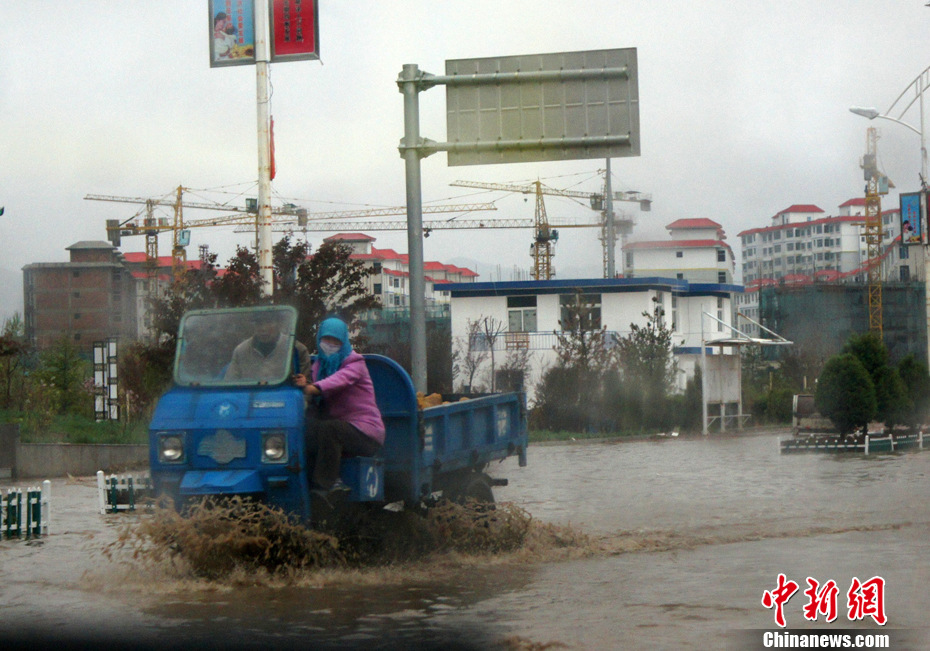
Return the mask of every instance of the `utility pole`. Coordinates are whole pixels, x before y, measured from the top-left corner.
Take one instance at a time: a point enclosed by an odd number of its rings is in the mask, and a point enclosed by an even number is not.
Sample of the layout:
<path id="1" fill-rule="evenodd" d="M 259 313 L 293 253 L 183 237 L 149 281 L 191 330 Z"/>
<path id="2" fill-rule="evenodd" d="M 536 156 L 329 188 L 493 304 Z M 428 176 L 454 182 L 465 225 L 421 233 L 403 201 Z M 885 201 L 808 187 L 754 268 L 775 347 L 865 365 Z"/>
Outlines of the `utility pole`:
<path id="1" fill-rule="evenodd" d="M 256 218 L 258 259 L 264 294 L 273 296 L 272 225 L 271 207 L 270 203 L 271 181 L 268 73 L 269 68 L 268 19 L 267 0 L 256 0 L 255 15 L 255 48 L 258 151 L 258 202 Z"/>

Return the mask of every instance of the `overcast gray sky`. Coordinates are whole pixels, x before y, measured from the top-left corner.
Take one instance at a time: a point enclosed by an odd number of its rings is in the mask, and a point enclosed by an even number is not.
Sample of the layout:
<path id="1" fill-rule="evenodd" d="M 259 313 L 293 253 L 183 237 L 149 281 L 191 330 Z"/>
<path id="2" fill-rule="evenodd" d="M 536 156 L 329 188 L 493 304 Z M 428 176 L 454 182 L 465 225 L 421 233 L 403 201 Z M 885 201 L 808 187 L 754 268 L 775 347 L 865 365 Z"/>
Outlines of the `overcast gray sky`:
<path id="1" fill-rule="evenodd" d="M 848 112 L 849 106 L 874 106 L 883 112 L 930 62 L 927 41 L 930 12 L 922 0 L 632 1 L 487 0 L 455 1 L 322 0 L 320 11 L 321 62 L 292 62 L 272 65 L 277 174 L 273 187 L 277 200 L 292 200 L 316 211 L 399 205 L 404 203 L 404 168 L 396 147 L 403 134 L 402 99 L 395 82 L 404 63 L 415 63 L 428 72 L 443 73 L 445 59 L 633 47 L 638 50 L 642 156 L 613 160 L 614 188 L 652 193 L 653 211 L 639 214 L 634 239 L 665 237 L 664 225 L 678 218 L 707 217 L 722 223 L 733 245 L 738 231 L 764 225 L 773 214 L 795 203 L 816 204 L 832 215 L 843 201 L 863 193 L 860 164 L 868 121 Z M 255 67 L 210 69 L 207 2 L 161 0 L 157 3 L 93 0 L 71 3 L 34 0 L 0 3 L 0 206 L 0 269 L 20 283 L 23 264 L 67 260 L 66 247 L 79 240 L 105 239 L 105 219 L 128 219 L 137 206 L 84 201 L 87 193 L 159 197 L 176 188 L 248 190 L 257 175 Z M 484 201 L 500 197 L 448 186 L 455 179 L 508 182 L 541 179 L 551 186 L 598 191 L 598 160 L 448 168 L 444 153 L 423 160 L 424 202 Z M 529 267 L 530 231 L 444 231 L 425 240 L 425 258 L 445 261 L 462 256 L 505 267 Z M 880 164 L 902 192 L 918 187 L 919 137 L 903 127 L 878 120 Z M 555 268 L 600 275 L 601 248 L 592 229 L 564 231 L 556 250 Z M 442 88 L 421 93 L 421 135 L 440 141 L 445 140 L 445 97 Z M 219 229 L 196 229 L 189 255 L 205 242 L 225 260 L 249 236 Z M 498 201 L 498 217 L 533 217 L 533 203 L 515 195 Z M 577 203 L 551 198 L 546 205 L 552 217 L 591 215 Z M 376 233 L 376 245 L 407 251 L 405 233 Z M 0 292 L 0 319 L 23 307 Z M 124 251 L 144 251 L 143 238 L 124 239 Z M 187 211 L 187 219 L 213 216 L 200 211 Z M 164 234 L 160 250 L 167 253 L 171 242 Z M 905 119 L 919 125 L 915 109 Z M 883 205 L 896 206 L 894 194 Z"/>

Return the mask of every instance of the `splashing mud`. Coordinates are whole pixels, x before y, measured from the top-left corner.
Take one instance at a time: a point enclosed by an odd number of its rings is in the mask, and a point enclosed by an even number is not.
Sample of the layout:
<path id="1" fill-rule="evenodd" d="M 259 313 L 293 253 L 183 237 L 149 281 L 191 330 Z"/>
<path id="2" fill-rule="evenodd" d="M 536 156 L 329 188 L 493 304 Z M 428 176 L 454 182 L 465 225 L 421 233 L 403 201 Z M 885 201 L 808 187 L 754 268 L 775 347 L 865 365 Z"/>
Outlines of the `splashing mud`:
<path id="1" fill-rule="evenodd" d="M 586 556 L 597 549 L 589 537 L 569 527 L 538 522 L 524 509 L 508 502 L 491 507 L 473 502 L 464 505 L 445 502 L 422 512 L 361 508 L 335 512 L 318 530 L 307 528 L 277 509 L 237 497 L 225 501 L 205 500 L 191 507 L 183 516 L 171 507 L 157 507 L 152 514 L 122 528 L 116 540 L 102 549 L 106 558 L 183 582 L 203 579 L 223 585 L 313 585 L 349 582 L 354 584 L 392 582 L 391 573 L 401 573 L 404 581 L 417 575 L 434 576 L 437 569 L 511 561 L 539 561 Z"/>

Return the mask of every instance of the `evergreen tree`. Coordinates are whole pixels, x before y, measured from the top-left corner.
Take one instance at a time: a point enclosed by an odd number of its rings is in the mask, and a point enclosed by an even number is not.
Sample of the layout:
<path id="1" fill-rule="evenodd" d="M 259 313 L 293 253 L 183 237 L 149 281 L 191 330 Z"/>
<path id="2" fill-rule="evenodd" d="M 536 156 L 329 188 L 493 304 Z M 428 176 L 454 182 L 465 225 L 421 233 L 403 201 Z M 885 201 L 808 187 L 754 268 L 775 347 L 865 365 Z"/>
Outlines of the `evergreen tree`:
<path id="1" fill-rule="evenodd" d="M 856 356 L 849 352 L 829 359 L 819 379 L 815 396 L 815 403 L 819 412 L 832 420 L 843 435 L 859 429 L 864 429 L 877 413 L 877 405 L 875 389 L 869 374 Z"/>

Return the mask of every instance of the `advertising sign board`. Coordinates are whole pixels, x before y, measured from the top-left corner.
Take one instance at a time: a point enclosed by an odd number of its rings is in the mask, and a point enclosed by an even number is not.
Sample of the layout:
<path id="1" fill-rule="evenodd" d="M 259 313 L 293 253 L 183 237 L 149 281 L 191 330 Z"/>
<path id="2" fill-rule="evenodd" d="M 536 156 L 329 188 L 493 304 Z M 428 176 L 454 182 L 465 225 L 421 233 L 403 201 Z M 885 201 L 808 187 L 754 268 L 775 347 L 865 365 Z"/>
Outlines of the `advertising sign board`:
<path id="1" fill-rule="evenodd" d="M 912 192 L 899 194 L 902 243 L 903 245 L 926 244 L 927 232 L 927 198 L 925 192 Z"/>
<path id="2" fill-rule="evenodd" d="M 219 67 L 255 64 L 255 41 L 254 0 L 208 0 L 210 27 L 210 67 Z"/>

